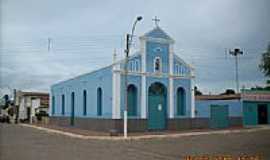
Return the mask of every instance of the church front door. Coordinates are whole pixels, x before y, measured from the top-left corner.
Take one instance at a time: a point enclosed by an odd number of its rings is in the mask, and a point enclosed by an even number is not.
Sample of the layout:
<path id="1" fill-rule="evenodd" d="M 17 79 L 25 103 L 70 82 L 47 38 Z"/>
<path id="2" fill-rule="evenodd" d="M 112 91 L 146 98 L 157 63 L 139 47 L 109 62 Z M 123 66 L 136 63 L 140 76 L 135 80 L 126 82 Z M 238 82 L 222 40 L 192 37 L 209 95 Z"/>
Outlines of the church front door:
<path id="1" fill-rule="evenodd" d="M 166 100 L 166 88 L 163 84 L 159 83 L 155 82 L 157 83 L 153 83 L 149 88 L 148 95 L 148 129 L 151 130 L 162 130 L 166 128 L 166 107 L 167 109 Z"/>

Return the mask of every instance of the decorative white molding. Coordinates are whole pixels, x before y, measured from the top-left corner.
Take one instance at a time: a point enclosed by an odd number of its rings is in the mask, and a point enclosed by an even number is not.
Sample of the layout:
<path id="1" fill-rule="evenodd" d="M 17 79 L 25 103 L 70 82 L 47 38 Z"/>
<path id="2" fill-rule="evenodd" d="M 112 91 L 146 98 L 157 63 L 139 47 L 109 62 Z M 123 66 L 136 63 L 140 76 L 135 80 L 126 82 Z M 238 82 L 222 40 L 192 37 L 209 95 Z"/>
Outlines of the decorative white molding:
<path id="1" fill-rule="evenodd" d="M 148 77 L 164 78 L 170 78 L 170 77 L 174 79 L 189 79 L 194 78 L 194 76 L 188 75 L 170 75 L 167 73 L 153 73 L 145 72 L 147 73 L 139 72 L 130 72 L 129 70 L 128 75 L 140 76 L 144 75 Z M 124 71 L 119 69 L 120 70 L 116 70 L 113 72 L 122 73 L 120 74 L 125 74 L 125 72 Z"/>
<path id="2" fill-rule="evenodd" d="M 167 39 L 159 38 L 155 38 L 142 36 L 141 35 L 140 40 L 142 40 L 154 42 L 165 44 L 169 44 L 167 43 L 171 44 L 174 44 L 175 42 L 176 41 Z"/>
<path id="3" fill-rule="evenodd" d="M 144 73 L 146 72 L 146 41 L 144 40 L 140 40 L 141 49 L 140 47 L 141 51 L 141 72 Z"/>

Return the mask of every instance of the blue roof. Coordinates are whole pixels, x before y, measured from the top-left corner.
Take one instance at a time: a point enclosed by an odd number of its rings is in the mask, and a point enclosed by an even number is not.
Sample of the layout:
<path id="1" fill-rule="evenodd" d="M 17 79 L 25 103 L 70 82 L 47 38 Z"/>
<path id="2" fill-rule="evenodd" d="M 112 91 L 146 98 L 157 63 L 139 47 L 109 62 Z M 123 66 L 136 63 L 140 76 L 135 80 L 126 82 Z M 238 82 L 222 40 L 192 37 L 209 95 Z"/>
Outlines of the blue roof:
<path id="1" fill-rule="evenodd" d="M 143 36 L 147 37 L 156 38 L 160 38 L 169 40 L 173 40 L 170 36 L 159 27 L 158 26 L 156 27 L 152 30 L 148 32 Z"/>

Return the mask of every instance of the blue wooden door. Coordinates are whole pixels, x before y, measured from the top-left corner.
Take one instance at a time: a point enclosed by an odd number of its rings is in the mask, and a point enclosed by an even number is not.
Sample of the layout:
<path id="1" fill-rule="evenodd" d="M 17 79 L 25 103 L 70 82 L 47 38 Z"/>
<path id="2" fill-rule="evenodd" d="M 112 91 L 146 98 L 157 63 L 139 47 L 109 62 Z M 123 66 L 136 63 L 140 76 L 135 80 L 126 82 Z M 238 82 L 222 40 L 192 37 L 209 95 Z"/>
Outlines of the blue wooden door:
<path id="1" fill-rule="evenodd" d="M 75 105 L 74 107 L 75 103 L 74 100 L 75 102 L 75 94 L 76 93 L 72 92 L 71 97 L 71 110 L 70 125 L 74 126 L 72 125 L 74 125 L 75 113 Z"/>
<path id="2" fill-rule="evenodd" d="M 256 103 L 244 102 L 243 103 L 243 121 L 244 125 L 257 125 L 258 121 L 257 123 L 258 120 L 257 119 L 258 116 L 257 111 L 257 107 Z"/>
<path id="3" fill-rule="evenodd" d="M 128 88 L 128 116 L 136 116 L 137 114 L 137 88 L 133 85 L 129 85 Z"/>
<path id="4" fill-rule="evenodd" d="M 211 110 L 210 125 L 211 128 L 224 128 L 229 127 L 229 110 L 228 105 L 210 105 L 211 109 L 209 110 Z"/>
<path id="5" fill-rule="evenodd" d="M 155 84 L 155 86 L 151 86 L 149 90 L 148 101 L 148 129 L 151 130 L 162 130 L 166 128 L 166 89 L 163 85 L 159 84 Z"/>

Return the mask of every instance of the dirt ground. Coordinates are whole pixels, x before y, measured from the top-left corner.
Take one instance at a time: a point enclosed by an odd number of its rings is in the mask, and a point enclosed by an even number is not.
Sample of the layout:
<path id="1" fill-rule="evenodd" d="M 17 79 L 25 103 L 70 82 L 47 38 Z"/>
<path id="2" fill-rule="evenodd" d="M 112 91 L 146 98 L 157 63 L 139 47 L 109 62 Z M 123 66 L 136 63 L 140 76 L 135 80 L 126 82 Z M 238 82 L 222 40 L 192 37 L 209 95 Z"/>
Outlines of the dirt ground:
<path id="1" fill-rule="evenodd" d="M 177 160 L 185 159 L 187 155 L 196 156 L 208 155 L 212 157 L 220 155 L 224 155 L 236 157 L 240 155 L 261 155 L 266 160 L 270 159 L 270 130 L 264 130 L 253 132 L 236 133 L 193 136 L 174 138 L 153 139 L 135 140 L 86 140 L 53 134 L 27 127 L 11 124 L 0 124 L 0 160 L 47 160 L 51 159 L 56 160 L 129 160 L 137 159 L 144 160 L 154 160 L 158 159 Z"/>

